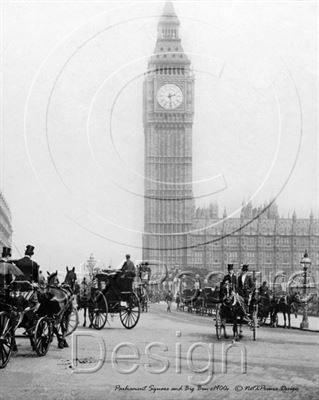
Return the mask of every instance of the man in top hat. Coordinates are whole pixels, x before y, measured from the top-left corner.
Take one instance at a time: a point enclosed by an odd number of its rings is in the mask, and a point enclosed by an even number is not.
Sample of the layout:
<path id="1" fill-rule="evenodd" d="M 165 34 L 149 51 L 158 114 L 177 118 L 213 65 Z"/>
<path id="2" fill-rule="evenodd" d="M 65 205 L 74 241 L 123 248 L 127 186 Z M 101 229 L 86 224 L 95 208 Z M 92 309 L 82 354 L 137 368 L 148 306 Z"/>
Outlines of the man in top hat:
<path id="1" fill-rule="evenodd" d="M 39 266 L 36 262 L 31 259 L 34 253 L 34 246 L 28 245 L 27 244 L 25 252 L 25 256 L 23 258 L 14 261 L 15 265 L 22 271 L 24 275 L 24 279 L 27 280 L 32 283 L 38 283 L 39 267 Z"/>
<path id="2" fill-rule="evenodd" d="M 0 262 L 5 263 L 3 262 L 10 263 L 11 253 L 11 248 L 7 247 L 3 247 Z"/>
<path id="3" fill-rule="evenodd" d="M 249 307 L 251 298 L 254 288 L 254 284 L 252 279 L 250 275 L 247 274 L 249 265 L 245 263 L 242 267 L 242 271 L 238 278 L 237 286 L 238 290 L 238 294 L 244 299 L 245 304 Z"/>
<path id="4" fill-rule="evenodd" d="M 228 269 L 228 273 L 225 275 L 223 279 L 222 284 L 223 285 L 227 282 L 229 282 L 230 285 L 233 290 L 237 291 L 237 279 L 235 274 L 234 273 L 234 269 L 233 264 L 228 264 L 227 269 Z"/>

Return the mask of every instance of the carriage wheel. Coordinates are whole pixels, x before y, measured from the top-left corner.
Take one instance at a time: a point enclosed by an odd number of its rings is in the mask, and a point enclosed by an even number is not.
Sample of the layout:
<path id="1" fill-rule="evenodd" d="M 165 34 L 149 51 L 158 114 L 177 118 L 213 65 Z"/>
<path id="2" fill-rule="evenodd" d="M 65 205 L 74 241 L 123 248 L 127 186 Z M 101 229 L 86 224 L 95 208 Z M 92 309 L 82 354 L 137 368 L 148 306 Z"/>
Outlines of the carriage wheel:
<path id="1" fill-rule="evenodd" d="M 51 321 L 45 316 L 46 317 L 41 317 L 38 321 L 35 328 L 34 335 L 34 348 L 38 356 L 45 356 L 48 351 L 50 344 L 52 341 L 53 333 L 53 329 Z"/>
<path id="2" fill-rule="evenodd" d="M 14 341 L 14 333 L 12 321 L 10 319 L 10 315 L 6 312 L 0 312 L 0 369 L 5 368 L 9 361 L 12 352 Z"/>
<path id="3" fill-rule="evenodd" d="M 215 320 L 216 336 L 218 340 L 220 340 L 222 332 L 222 323 L 220 313 L 220 305 L 217 305 L 216 309 Z"/>
<path id="4" fill-rule="evenodd" d="M 66 320 L 66 327 L 65 325 L 66 330 L 65 337 L 70 335 L 77 329 L 79 322 L 79 318 L 77 309 L 72 303 L 72 309 L 71 313 L 65 316 Z"/>
<path id="5" fill-rule="evenodd" d="M 95 290 L 91 299 L 90 303 L 89 313 L 90 321 L 93 327 L 98 330 L 102 329 L 105 325 L 107 321 L 108 311 L 108 307 L 106 299 L 102 292 L 98 290 Z"/>
<path id="6" fill-rule="evenodd" d="M 126 306 L 121 307 L 120 312 L 120 319 L 123 326 L 127 329 L 131 329 L 135 327 L 138 322 L 140 315 L 141 309 L 138 297 L 136 295 L 133 291 L 128 296 L 127 300 L 125 300 L 126 302 Z"/>

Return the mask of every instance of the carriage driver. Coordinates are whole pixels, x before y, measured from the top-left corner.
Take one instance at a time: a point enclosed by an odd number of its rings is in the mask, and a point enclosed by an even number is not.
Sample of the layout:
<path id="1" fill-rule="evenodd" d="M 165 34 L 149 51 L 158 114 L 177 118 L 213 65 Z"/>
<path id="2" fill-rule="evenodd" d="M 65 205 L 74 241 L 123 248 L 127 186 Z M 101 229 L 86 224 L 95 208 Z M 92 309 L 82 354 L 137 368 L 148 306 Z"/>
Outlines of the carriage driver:
<path id="1" fill-rule="evenodd" d="M 21 270 L 24 275 L 24 279 L 32 283 L 38 283 L 39 270 L 39 266 L 36 262 L 31 259 L 34 253 L 34 246 L 28 245 L 27 244 L 24 257 L 18 260 L 13 261 L 16 266 Z"/>
<path id="2" fill-rule="evenodd" d="M 39 266 L 36 262 L 31 259 L 34 253 L 34 246 L 27 244 L 24 257 L 18 260 L 13 261 L 16 266 L 20 269 L 24 276 L 18 278 L 15 280 L 26 280 L 30 282 L 34 288 L 38 288 L 39 276 Z M 31 305 L 35 306 L 39 306 L 38 300 L 38 296 L 36 290 L 28 296 L 26 291 L 25 297 L 27 298 Z"/>
<path id="3" fill-rule="evenodd" d="M 133 262 L 131 261 L 130 256 L 129 254 L 126 254 L 126 260 L 123 265 L 121 269 L 121 270 L 125 275 L 125 276 L 134 278 L 136 274 L 135 270 L 135 266 Z"/>
<path id="4" fill-rule="evenodd" d="M 227 269 L 228 267 L 228 272 L 224 277 L 221 283 L 221 289 L 225 284 L 227 281 L 230 285 L 231 289 L 233 290 L 235 298 L 237 299 L 237 301 L 243 310 L 245 315 L 244 316 L 245 320 L 249 320 L 249 318 L 247 315 L 245 303 L 244 298 L 240 295 L 239 295 L 237 290 L 238 286 L 238 283 L 237 278 L 234 272 L 234 269 L 233 264 L 228 264 Z M 222 290 L 220 290 L 220 301 L 222 301 Z"/>
<path id="5" fill-rule="evenodd" d="M 238 278 L 237 286 L 238 292 L 239 297 L 244 300 L 240 303 L 246 313 L 249 309 L 251 300 L 254 288 L 254 284 L 252 278 L 247 274 L 249 265 L 245 263 L 242 267 L 242 271 Z"/>
<path id="6" fill-rule="evenodd" d="M 224 277 L 222 282 L 221 285 L 223 285 L 227 282 L 229 282 L 230 285 L 233 290 L 236 291 L 237 287 L 237 279 L 235 274 L 234 273 L 234 269 L 233 264 L 228 264 L 227 269 L 228 267 L 228 272 Z"/>

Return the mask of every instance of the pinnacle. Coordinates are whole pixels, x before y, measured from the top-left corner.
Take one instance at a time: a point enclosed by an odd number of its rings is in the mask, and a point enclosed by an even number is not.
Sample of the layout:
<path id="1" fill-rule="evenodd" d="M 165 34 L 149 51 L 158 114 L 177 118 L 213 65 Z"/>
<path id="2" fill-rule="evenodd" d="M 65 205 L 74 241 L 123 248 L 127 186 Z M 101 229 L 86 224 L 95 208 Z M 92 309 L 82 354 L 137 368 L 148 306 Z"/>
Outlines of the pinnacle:
<path id="1" fill-rule="evenodd" d="M 163 13 L 162 16 L 169 17 L 177 17 L 172 1 L 166 1 L 164 7 Z"/>

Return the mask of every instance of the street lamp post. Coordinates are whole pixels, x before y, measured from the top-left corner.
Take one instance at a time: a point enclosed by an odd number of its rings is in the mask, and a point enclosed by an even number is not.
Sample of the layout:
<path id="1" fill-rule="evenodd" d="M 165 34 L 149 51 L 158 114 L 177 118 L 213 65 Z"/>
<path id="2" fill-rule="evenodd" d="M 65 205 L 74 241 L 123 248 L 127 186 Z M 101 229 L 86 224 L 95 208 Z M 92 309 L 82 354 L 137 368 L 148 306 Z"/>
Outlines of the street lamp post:
<path id="1" fill-rule="evenodd" d="M 303 266 L 303 294 L 304 298 L 306 298 L 307 292 L 307 279 L 308 275 L 307 271 L 311 264 L 311 261 L 306 250 L 303 257 L 300 262 L 301 266 Z M 308 315 L 308 306 L 307 301 L 304 306 L 303 313 L 303 318 L 301 323 L 300 324 L 300 329 L 307 329 L 309 328 Z"/>

